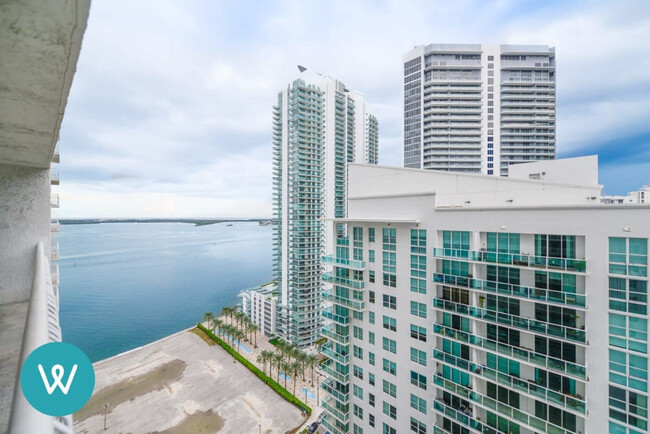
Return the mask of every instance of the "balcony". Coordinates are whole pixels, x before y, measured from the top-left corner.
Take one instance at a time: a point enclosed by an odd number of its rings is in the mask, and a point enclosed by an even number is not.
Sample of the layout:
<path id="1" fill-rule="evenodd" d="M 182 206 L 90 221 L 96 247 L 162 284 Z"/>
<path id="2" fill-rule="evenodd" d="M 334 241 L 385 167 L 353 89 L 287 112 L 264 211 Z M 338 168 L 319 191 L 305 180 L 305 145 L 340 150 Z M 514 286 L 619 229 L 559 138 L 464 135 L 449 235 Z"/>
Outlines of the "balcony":
<path id="1" fill-rule="evenodd" d="M 503 403 L 480 393 L 476 392 L 469 388 L 446 379 L 438 375 L 434 375 L 434 382 L 435 385 L 459 396 L 464 399 L 472 401 L 488 411 L 495 411 L 520 423 L 525 425 L 534 431 L 541 430 L 541 432 L 556 434 L 572 434 L 551 423 Z"/>
<path id="2" fill-rule="evenodd" d="M 352 298 L 338 295 L 336 295 L 330 290 L 322 292 L 322 298 L 326 301 L 332 302 L 346 307 L 353 310 L 360 312 L 365 310 L 365 302 L 360 300 L 356 300 Z"/>
<path id="3" fill-rule="evenodd" d="M 348 325 L 350 321 L 350 319 L 349 315 L 342 315 L 334 313 L 332 308 L 330 308 L 322 310 L 322 316 L 335 322 L 342 325 Z"/>
<path id="4" fill-rule="evenodd" d="M 59 259 L 59 244 L 57 243 L 53 243 L 51 247 L 50 258 L 52 261 Z"/>
<path id="5" fill-rule="evenodd" d="M 477 279 L 440 273 L 434 273 L 433 278 L 434 283 L 463 288 L 467 288 L 471 290 L 480 290 L 497 294 L 507 295 L 519 298 L 524 298 L 536 301 L 542 301 L 550 303 L 559 304 L 580 308 L 586 308 L 586 296 L 581 294 L 567 293 L 517 285 Z"/>
<path id="6" fill-rule="evenodd" d="M 57 194 L 52 194 L 50 198 L 50 202 L 51 208 L 59 208 L 60 206 L 59 199 L 59 195 Z"/>
<path id="7" fill-rule="evenodd" d="M 334 255 L 326 255 L 321 258 L 324 264 L 332 265 L 344 268 L 356 270 L 365 270 L 365 262 L 351 259 L 339 258 Z"/>
<path id="8" fill-rule="evenodd" d="M 340 391 L 336 386 L 334 379 L 330 378 L 323 381 L 322 386 L 323 390 L 324 390 L 331 395 L 338 401 L 343 404 L 349 403 L 350 397 L 349 392 Z"/>
<path id="9" fill-rule="evenodd" d="M 50 270 L 51 280 L 53 286 L 58 286 L 59 284 L 59 268 L 58 264 L 51 264 Z"/>
<path id="10" fill-rule="evenodd" d="M 330 358 L 335 360 L 341 364 L 346 365 L 350 363 L 350 357 L 349 353 L 338 353 L 333 347 L 335 346 L 330 342 L 323 346 L 321 350 L 322 354 Z"/>
<path id="11" fill-rule="evenodd" d="M 344 424 L 348 422 L 350 418 L 349 413 L 349 409 L 346 413 L 336 408 L 336 404 L 334 399 L 330 395 L 321 401 L 321 406 L 342 423 Z"/>
<path id="12" fill-rule="evenodd" d="M 504 253 L 444 248 L 434 248 L 434 256 L 440 258 L 464 259 L 469 261 L 527 267 L 537 269 L 542 269 L 552 271 L 564 271 L 582 273 L 586 273 L 586 259 L 580 259 L 561 258 L 508 253 Z"/>
<path id="13" fill-rule="evenodd" d="M 433 357 L 437 360 L 462 369 L 480 378 L 489 379 L 515 390 L 526 393 L 532 397 L 540 398 L 559 405 L 581 414 L 586 414 L 586 402 L 581 396 L 564 394 L 543 387 L 535 383 L 531 380 L 522 379 L 505 374 L 483 365 L 476 364 L 439 350 L 434 348 Z"/>
<path id="14" fill-rule="evenodd" d="M 60 184 L 59 171 L 57 170 L 51 170 L 50 173 L 50 181 L 51 185 L 58 185 Z"/>
<path id="15" fill-rule="evenodd" d="M 321 331 L 322 336 L 326 337 L 335 341 L 342 344 L 348 344 L 349 342 L 349 334 L 345 335 L 340 334 L 335 332 L 333 326 L 324 327 Z"/>
<path id="16" fill-rule="evenodd" d="M 322 274 L 322 280 L 329 283 L 339 286 L 343 286 L 349 288 L 360 290 L 364 289 L 365 285 L 364 281 L 353 280 L 349 278 L 336 276 L 331 272 Z"/>
<path id="17" fill-rule="evenodd" d="M 60 230 L 60 223 L 57 221 L 59 220 L 52 220 L 50 224 L 50 232 L 53 233 L 58 233 Z"/>
<path id="18" fill-rule="evenodd" d="M 500 355 L 504 355 L 523 362 L 569 375 L 573 376 L 581 380 L 586 380 L 586 366 L 575 363 L 553 358 L 533 351 L 534 350 L 516 347 L 494 341 L 462 331 L 458 330 L 439 324 L 434 324 L 434 333 L 451 338 Z"/>

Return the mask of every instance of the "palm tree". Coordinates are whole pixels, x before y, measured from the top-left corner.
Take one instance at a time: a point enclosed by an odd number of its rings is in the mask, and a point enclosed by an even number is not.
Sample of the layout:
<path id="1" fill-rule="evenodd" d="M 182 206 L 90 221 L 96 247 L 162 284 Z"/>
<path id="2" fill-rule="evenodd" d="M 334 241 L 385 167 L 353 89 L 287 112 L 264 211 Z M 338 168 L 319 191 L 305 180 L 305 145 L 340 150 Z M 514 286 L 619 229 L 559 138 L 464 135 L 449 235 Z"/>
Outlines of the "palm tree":
<path id="1" fill-rule="evenodd" d="M 213 331 L 217 332 L 219 335 L 224 324 L 223 320 L 217 318 L 212 319 Z"/>
<path id="2" fill-rule="evenodd" d="M 293 394 L 295 397 L 296 393 L 296 386 L 298 379 L 298 375 L 302 367 L 302 363 L 298 360 L 297 360 L 290 364 L 291 372 L 293 376 Z"/>
<path id="3" fill-rule="evenodd" d="M 208 324 L 208 329 L 210 326 L 210 322 L 213 320 L 214 316 L 212 312 L 206 312 L 203 317 L 203 322 L 207 322 Z"/>
<path id="4" fill-rule="evenodd" d="M 261 354 L 263 355 L 264 359 L 264 363 L 269 362 L 269 376 L 271 375 L 272 363 L 273 358 L 273 354 L 272 352 L 267 350 L 263 350 Z"/>
<path id="5" fill-rule="evenodd" d="M 281 366 L 284 360 L 284 356 L 281 353 L 277 352 L 279 353 L 274 353 L 273 358 L 274 358 L 277 370 L 277 380 L 279 383 L 279 374 Z"/>
<path id="6" fill-rule="evenodd" d="M 243 331 L 239 330 L 235 330 L 233 333 L 233 337 L 237 340 L 237 351 L 239 354 L 241 340 L 245 337 L 245 333 Z"/>
<path id="7" fill-rule="evenodd" d="M 224 306 L 222 309 L 221 314 L 223 316 L 226 318 L 232 313 L 232 308 L 228 306 Z"/>
<path id="8" fill-rule="evenodd" d="M 314 368 L 317 363 L 317 356 L 312 354 L 310 354 L 307 359 L 307 363 L 310 365 L 311 369 L 311 385 L 313 388 L 314 382 Z"/>
<path id="9" fill-rule="evenodd" d="M 306 366 L 308 362 L 309 357 L 305 352 L 301 351 L 300 352 L 298 356 L 298 360 L 301 366 L 302 370 L 302 380 L 305 381 L 305 372 Z"/>
<path id="10" fill-rule="evenodd" d="M 259 330 L 259 326 L 258 326 L 255 324 L 251 324 L 250 327 L 250 331 L 253 333 L 254 337 L 254 348 L 257 348 L 256 341 L 256 335 Z"/>
<path id="11" fill-rule="evenodd" d="M 262 365 L 264 374 L 266 374 L 265 367 L 266 369 L 265 359 L 264 354 L 259 354 L 256 359 L 257 363 Z"/>
<path id="12" fill-rule="evenodd" d="M 288 374 L 291 370 L 292 369 L 291 364 L 287 361 L 286 361 L 282 363 L 282 367 L 284 375 L 284 387 L 286 391 L 287 386 Z M 294 380 L 295 382 L 295 377 Z"/>

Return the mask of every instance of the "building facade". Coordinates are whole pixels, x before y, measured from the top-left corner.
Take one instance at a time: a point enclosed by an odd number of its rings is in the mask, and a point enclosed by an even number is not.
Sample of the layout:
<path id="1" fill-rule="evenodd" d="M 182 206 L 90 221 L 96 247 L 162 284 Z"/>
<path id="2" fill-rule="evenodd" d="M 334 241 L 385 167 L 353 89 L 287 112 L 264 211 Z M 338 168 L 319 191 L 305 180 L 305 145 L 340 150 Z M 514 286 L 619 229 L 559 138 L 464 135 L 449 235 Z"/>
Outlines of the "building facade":
<path id="1" fill-rule="evenodd" d="M 590 181 L 598 176 L 588 175 L 570 184 L 557 181 L 507 178 L 354 165 L 350 166 L 349 216 L 329 222 L 333 225 L 347 223 L 349 236 L 335 238 L 336 252 L 325 260 L 331 271 L 325 272 L 327 306 L 324 310 L 326 338 L 323 389 L 329 392 L 322 405 L 329 411 L 324 426 L 333 433 L 558 433 L 647 433 L 648 329 L 647 294 L 650 207 L 601 205 L 597 199 L 602 187 Z M 553 174 L 554 160 L 545 172 Z"/>
<path id="2" fill-rule="evenodd" d="M 349 90 L 338 80 L 301 68 L 300 76 L 279 93 L 273 116 L 273 199 L 274 261 L 273 270 L 278 296 L 278 311 L 276 333 L 289 341 L 301 346 L 308 346 L 320 338 L 322 301 L 322 255 L 328 253 L 326 242 L 333 237 L 323 222 L 324 218 L 343 218 L 347 213 L 347 164 L 352 162 L 376 164 L 378 157 L 378 123 L 370 108 L 360 93 Z M 331 229 L 343 235 L 343 224 Z"/>
<path id="3" fill-rule="evenodd" d="M 555 50 L 551 47 L 539 45 L 430 44 L 416 47 L 404 55 L 404 167 L 496 175 L 508 175 L 508 165 L 555 158 Z"/>
<path id="4" fill-rule="evenodd" d="M 274 334 L 277 327 L 277 304 L 278 298 L 277 291 L 277 287 L 273 281 L 261 286 L 241 291 L 239 295 L 242 299 L 241 304 L 242 310 L 254 324 L 256 324 L 265 335 L 269 336 Z"/>
<path id="5" fill-rule="evenodd" d="M 37 348 L 50 342 L 61 342 L 63 335 L 59 322 L 59 275 L 56 263 L 59 253 L 56 237 L 60 225 L 52 217 L 52 208 L 59 208 L 59 196 L 52 191 L 60 180 L 53 164 L 59 162 L 57 143 L 88 17 L 90 0 L 64 0 L 55 4 L 29 0 L 19 2 L 2 2 L 0 8 L 0 121 L 0 431 L 15 434 L 42 433 L 52 434 L 56 433 L 69 434 L 74 432 L 72 415 L 56 417 L 38 412 L 25 398 L 20 383 L 21 369 L 28 356 Z"/>

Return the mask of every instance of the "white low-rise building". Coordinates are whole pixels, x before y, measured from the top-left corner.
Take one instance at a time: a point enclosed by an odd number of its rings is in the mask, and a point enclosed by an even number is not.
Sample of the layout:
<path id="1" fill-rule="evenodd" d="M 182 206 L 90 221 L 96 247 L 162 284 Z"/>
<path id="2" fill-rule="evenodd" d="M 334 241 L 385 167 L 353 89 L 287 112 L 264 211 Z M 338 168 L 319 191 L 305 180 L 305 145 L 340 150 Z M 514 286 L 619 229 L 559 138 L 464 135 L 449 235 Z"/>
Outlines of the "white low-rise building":
<path id="1" fill-rule="evenodd" d="M 336 254 L 324 261 L 331 268 L 322 278 L 328 283 L 324 296 L 326 301 L 323 354 L 329 358 L 322 367 L 327 376 L 322 386 L 329 395 L 322 401 L 329 414 L 323 425 L 333 433 L 437 433 L 647 433 L 648 339 L 648 241 L 650 237 L 650 207 L 641 205 L 614 206 L 601 204 L 594 157 L 515 166 L 509 178 L 353 164 L 349 166 L 348 218 L 330 220 L 330 224 L 347 224 L 348 237 L 335 237 Z"/>
<path id="2" fill-rule="evenodd" d="M 241 291 L 239 295 L 241 302 L 242 310 L 255 325 L 267 336 L 274 335 L 276 330 L 276 318 L 277 312 L 278 290 L 276 282 L 270 282 L 264 285 Z"/>

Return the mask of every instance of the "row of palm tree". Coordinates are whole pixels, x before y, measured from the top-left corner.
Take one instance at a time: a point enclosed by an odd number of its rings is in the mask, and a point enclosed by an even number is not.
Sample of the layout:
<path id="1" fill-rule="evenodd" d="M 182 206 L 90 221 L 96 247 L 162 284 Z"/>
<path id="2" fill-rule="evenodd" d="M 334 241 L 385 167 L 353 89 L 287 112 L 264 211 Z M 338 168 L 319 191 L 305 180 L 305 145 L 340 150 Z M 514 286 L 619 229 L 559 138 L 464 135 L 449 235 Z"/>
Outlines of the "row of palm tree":
<path id="1" fill-rule="evenodd" d="M 280 381 L 279 377 L 280 371 L 284 372 L 284 385 L 286 390 L 287 384 L 287 375 L 291 375 L 294 380 L 293 385 L 293 393 L 295 397 L 297 380 L 300 374 L 305 381 L 305 372 L 308 366 L 311 367 L 311 385 L 313 388 L 314 376 L 314 368 L 317 363 L 317 357 L 304 352 L 294 345 L 280 339 L 278 339 L 276 345 L 276 351 L 263 350 L 257 358 L 257 362 L 262 366 L 265 374 L 268 363 L 268 375 L 272 376 L 274 366 L 276 370 L 277 381 Z"/>
<path id="2" fill-rule="evenodd" d="M 253 323 L 246 315 L 235 307 L 226 306 L 222 310 L 221 317 L 217 317 L 211 312 L 204 313 L 203 321 L 208 323 L 208 328 L 212 329 L 216 334 L 218 329 L 222 334 L 226 333 L 239 341 L 243 339 L 249 342 L 253 342 L 256 349 L 257 343 L 256 338 L 259 327 Z"/>

